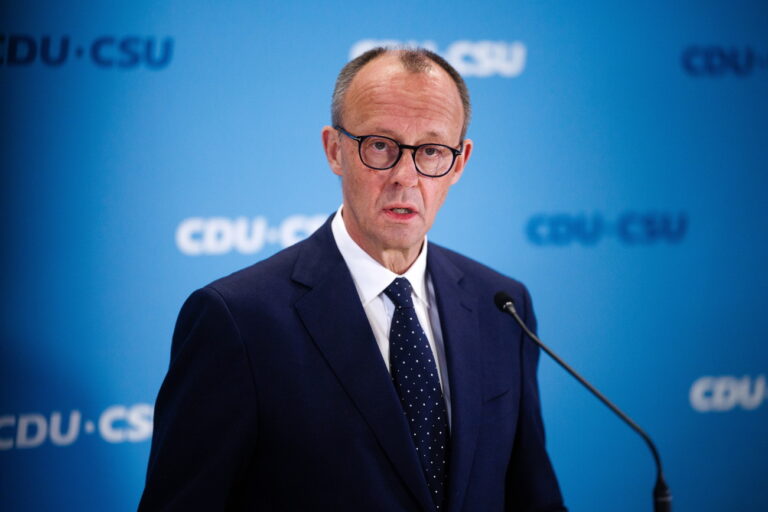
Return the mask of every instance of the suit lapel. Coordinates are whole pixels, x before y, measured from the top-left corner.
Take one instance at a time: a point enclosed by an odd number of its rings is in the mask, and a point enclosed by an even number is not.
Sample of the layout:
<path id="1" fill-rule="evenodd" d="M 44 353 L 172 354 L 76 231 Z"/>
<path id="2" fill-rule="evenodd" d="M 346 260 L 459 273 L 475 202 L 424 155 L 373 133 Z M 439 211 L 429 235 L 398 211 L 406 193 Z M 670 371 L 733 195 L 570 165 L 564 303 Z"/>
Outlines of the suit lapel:
<path id="1" fill-rule="evenodd" d="M 294 270 L 293 279 L 311 288 L 294 305 L 304 325 L 339 381 L 373 432 L 393 466 L 424 510 L 431 510 L 433 505 L 400 403 L 360 301 L 351 276 L 333 240 L 329 221 L 305 243 Z"/>
<path id="2" fill-rule="evenodd" d="M 462 507 L 472 465 L 479 428 L 482 401 L 480 356 L 477 341 L 480 329 L 475 298 L 461 287 L 462 271 L 451 262 L 441 248 L 430 244 L 428 255 L 428 270 L 434 286 L 446 354 L 452 406 L 451 447 L 448 483 L 448 511 L 459 511 Z"/>

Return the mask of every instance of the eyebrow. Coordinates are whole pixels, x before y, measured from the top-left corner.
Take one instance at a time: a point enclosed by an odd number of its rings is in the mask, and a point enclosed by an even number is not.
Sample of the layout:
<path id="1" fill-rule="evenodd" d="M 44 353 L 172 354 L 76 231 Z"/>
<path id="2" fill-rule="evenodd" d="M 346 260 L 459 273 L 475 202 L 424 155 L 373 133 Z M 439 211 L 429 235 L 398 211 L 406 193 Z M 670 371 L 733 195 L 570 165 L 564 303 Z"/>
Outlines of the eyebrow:
<path id="1" fill-rule="evenodd" d="M 385 135 L 401 142 L 401 138 L 393 131 L 386 129 L 376 130 L 378 131 L 371 132 L 370 135 Z M 434 131 L 430 131 L 426 133 L 426 137 L 429 138 L 440 139 L 441 135 Z"/>

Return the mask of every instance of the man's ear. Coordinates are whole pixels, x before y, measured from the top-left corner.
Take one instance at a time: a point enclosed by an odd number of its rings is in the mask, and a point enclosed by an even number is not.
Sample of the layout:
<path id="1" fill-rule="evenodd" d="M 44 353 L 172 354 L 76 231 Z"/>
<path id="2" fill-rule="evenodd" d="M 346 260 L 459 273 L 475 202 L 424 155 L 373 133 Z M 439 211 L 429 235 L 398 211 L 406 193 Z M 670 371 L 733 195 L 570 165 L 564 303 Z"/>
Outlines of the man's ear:
<path id="1" fill-rule="evenodd" d="M 465 139 L 463 146 L 462 154 L 457 157 L 451 177 L 451 185 L 455 184 L 461 177 L 465 167 L 471 155 L 473 148 L 473 143 L 471 139 Z"/>
<path id="2" fill-rule="evenodd" d="M 324 126 L 321 132 L 321 136 L 324 149 L 329 166 L 334 173 L 341 176 L 343 173 L 341 162 L 341 146 L 338 132 L 332 126 Z"/>

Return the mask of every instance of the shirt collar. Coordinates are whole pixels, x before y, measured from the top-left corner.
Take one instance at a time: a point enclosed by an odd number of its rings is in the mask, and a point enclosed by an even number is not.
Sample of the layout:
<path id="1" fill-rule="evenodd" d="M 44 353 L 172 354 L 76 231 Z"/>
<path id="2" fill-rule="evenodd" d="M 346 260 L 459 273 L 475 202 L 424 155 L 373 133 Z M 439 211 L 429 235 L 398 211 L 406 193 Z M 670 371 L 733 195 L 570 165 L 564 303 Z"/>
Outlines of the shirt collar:
<path id="1" fill-rule="evenodd" d="M 350 236 L 342 219 L 342 207 L 339 207 L 332 221 L 332 232 L 338 248 L 351 274 L 361 296 L 364 307 L 381 294 L 392 282 L 396 277 L 406 277 L 411 284 L 417 300 L 428 306 L 426 287 L 427 240 L 426 235 L 420 253 L 415 261 L 407 271 L 400 276 L 389 270 L 374 259 L 361 248 Z"/>

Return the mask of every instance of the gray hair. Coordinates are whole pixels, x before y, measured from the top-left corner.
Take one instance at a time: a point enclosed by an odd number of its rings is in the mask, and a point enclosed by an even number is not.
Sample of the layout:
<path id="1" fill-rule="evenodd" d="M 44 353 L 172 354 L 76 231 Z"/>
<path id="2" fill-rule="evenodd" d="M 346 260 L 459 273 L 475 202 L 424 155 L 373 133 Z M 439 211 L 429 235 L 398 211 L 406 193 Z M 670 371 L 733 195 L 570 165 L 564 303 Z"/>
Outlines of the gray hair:
<path id="1" fill-rule="evenodd" d="M 431 69 L 433 63 L 439 66 L 448 73 L 456 86 L 463 106 L 464 118 L 461 135 L 461 141 L 465 138 L 471 115 L 471 105 L 468 90 L 462 76 L 444 58 L 429 50 L 422 48 L 416 48 L 394 49 L 382 47 L 376 47 L 365 52 L 347 63 L 340 72 L 337 78 L 332 98 L 331 111 L 331 119 L 334 126 L 343 126 L 342 120 L 344 99 L 351 83 L 360 70 L 369 62 L 384 54 L 396 52 L 400 58 L 401 63 L 407 71 L 414 73 L 423 73 Z"/>

